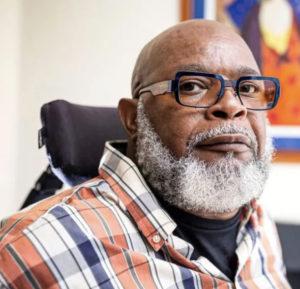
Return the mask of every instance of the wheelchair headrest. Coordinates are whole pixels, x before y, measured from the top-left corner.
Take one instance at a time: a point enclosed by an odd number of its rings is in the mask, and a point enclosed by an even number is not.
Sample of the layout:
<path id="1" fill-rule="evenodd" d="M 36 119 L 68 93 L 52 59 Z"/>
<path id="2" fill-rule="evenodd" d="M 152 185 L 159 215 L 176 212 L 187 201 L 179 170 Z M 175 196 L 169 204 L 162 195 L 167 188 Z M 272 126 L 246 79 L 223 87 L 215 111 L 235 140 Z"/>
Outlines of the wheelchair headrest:
<path id="1" fill-rule="evenodd" d="M 106 107 L 96 107 L 73 104 L 63 100 L 56 100 L 43 105 L 41 109 L 41 114 L 42 128 L 39 132 L 39 147 L 45 145 L 52 169 L 57 176 L 64 182 L 73 186 L 81 182 L 96 176 L 98 173 L 98 165 L 103 152 L 105 142 L 109 140 L 120 139 L 126 139 L 126 135 L 124 131 L 116 108 Z"/>

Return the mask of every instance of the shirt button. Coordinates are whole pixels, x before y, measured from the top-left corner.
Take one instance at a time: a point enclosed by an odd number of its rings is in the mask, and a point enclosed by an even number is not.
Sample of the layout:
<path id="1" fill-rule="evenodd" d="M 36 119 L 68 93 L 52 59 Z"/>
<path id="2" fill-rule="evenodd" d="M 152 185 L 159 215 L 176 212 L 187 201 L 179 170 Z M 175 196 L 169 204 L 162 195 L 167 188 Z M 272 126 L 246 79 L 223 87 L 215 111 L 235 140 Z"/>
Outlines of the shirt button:
<path id="1" fill-rule="evenodd" d="M 161 237 L 159 235 L 155 235 L 152 237 L 152 241 L 156 244 L 160 242 L 161 241 Z"/>

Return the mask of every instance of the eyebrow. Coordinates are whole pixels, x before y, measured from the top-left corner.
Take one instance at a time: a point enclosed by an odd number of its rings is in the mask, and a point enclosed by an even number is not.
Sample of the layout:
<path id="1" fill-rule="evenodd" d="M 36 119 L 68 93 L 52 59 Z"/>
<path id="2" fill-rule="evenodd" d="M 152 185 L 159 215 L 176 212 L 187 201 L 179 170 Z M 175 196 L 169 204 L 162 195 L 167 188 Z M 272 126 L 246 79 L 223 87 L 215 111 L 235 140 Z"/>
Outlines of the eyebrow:
<path id="1" fill-rule="evenodd" d="M 207 65 L 199 64 L 189 64 L 187 65 L 182 65 L 177 67 L 177 71 L 188 71 L 197 72 L 212 73 L 216 73 L 210 69 Z M 235 73 L 240 76 L 251 75 L 260 75 L 260 72 L 252 68 L 247 66 L 242 65 L 236 69 Z"/>

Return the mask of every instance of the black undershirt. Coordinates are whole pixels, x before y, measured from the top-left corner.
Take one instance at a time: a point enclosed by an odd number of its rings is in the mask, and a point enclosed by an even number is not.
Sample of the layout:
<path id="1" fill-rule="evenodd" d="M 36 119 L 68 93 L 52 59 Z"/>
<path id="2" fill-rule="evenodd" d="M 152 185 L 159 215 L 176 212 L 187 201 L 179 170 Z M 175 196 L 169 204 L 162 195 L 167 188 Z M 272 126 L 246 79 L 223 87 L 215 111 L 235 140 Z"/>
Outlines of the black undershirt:
<path id="1" fill-rule="evenodd" d="M 196 260 L 199 256 L 204 256 L 209 260 L 228 277 L 233 281 L 237 268 L 237 258 L 235 251 L 237 247 L 236 242 L 240 221 L 240 212 L 230 219 L 226 220 L 220 220 L 204 219 L 174 207 L 164 206 L 177 224 L 178 225 L 174 232 L 174 234 L 190 243 L 194 246 L 194 251 L 191 258 L 192 260 Z"/>

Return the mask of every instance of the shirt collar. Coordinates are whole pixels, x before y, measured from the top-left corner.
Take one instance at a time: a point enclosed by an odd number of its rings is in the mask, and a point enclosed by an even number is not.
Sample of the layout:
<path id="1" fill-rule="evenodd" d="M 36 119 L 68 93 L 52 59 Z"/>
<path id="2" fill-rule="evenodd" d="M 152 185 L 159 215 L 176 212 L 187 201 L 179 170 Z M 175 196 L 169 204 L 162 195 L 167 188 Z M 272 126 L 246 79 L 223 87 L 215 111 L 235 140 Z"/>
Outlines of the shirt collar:
<path id="1" fill-rule="evenodd" d="M 136 223 L 139 229 L 156 252 L 163 246 L 164 242 L 176 227 L 175 223 L 167 213 L 167 212 L 162 209 L 153 193 L 148 186 L 145 180 L 141 174 L 138 168 L 133 161 L 124 155 L 118 150 L 113 147 L 114 144 L 121 144 L 125 145 L 126 141 L 114 141 L 110 142 L 106 142 L 103 156 L 100 162 L 99 171 L 99 175 L 109 184 L 111 188 L 118 196 L 121 201 L 125 206 L 129 213 Z"/>

